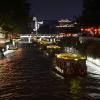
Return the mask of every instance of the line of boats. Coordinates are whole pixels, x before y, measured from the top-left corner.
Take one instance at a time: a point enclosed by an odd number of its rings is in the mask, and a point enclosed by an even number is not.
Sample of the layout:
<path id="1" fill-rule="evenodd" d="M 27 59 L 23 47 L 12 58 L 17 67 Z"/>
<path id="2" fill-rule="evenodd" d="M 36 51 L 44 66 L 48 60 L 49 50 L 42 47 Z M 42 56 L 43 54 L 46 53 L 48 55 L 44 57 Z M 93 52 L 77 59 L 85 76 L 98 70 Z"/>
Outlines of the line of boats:
<path id="1" fill-rule="evenodd" d="M 48 44 L 48 42 L 46 41 L 40 41 L 36 43 L 37 42 L 35 42 L 38 47 L 41 48 L 42 52 L 44 52 L 46 56 L 47 55 L 52 56 L 53 58 L 53 67 L 54 71 L 55 71 L 59 74 L 65 77 L 68 76 L 86 76 L 87 74 L 86 58 L 86 57 L 83 56 L 77 53 L 68 52 L 62 53 L 62 51 L 61 47 L 54 44 Z"/>

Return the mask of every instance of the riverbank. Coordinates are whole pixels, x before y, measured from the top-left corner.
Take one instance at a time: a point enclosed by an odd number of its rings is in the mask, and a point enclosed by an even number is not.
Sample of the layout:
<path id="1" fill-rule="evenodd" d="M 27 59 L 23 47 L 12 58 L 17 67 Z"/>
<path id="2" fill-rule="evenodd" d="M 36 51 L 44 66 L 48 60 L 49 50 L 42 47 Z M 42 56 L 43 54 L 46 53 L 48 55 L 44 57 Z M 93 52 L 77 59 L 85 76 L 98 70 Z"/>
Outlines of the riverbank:
<path id="1" fill-rule="evenodd" d="M 14 52 L 14 50 L 7 50 L 3 52 L 4 56 L 6 56 L 6 55 Z"/>
<path id="2" fill-rule="evenodd" d="M 6 60 L 4 65 L 0 66 L 0 89 L 0 99 L 3 100 L 26 100 L 41 100 L 38 98 L 41 98 L 45 100 L 49 98 L 48 97 L 53 100 L 66 100 L 66 98 L 69 100 L 79 99 L 82 100 L 98 100 L 100 99 L 99 95 L 100 91 L 98 90 L 100 87 L 100 79 L 94 77 L 90 75 L 84 78 L 78 77 L 67 77 L 66 79 L 58 76 L 52 69 L 52 63 L 50 60 L 49 56 L 47 57 L 42 55 L 42 53 L 36 48 L 35 48 L 33 44 L 25 44 L 20 46 L 22 49 L 18 49 L 15 53 L 14 55 L 8 56 Z M 7 60 L 11 59 L 10 60 L 10 61 Z"/>
<path id="3" fill-rule="evenodd" d="M 16 51 L 13 50 L 7 50 L 3 52 L 3 56 L 0 60 L 0 66 L 6 64 L 8 61 L 6 58 L 7 55 L 12 53 Z"/>

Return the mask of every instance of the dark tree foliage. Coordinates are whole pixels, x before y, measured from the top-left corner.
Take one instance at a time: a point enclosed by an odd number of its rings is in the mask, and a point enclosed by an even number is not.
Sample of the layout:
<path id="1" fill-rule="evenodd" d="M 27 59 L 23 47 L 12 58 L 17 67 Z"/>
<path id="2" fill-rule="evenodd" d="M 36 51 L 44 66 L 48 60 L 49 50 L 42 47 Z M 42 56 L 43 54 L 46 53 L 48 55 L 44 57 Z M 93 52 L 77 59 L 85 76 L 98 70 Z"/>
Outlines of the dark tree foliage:
<path id="1" fill-rule="evenodd" d="M 94 58 L 100 58 L 100 45 L 99 41 L 91 40 L 86 40 L 86 41 L 82 43 L 78 42 L 77 47 L 77 49 L 81 54 L 86 56 L 86 55 L 90 56 Z"/>
<path id="2" fill-rule="evenodd" d="M 12 33 L 16 32 L 20 32 L 24 31 L 24 30 L 27 25 L 28 20 L 29 8 L 29 4 L 25 2 L 27 1 L 25 0 L 0 0 L 0 26 L 2 27 L 7 31 L 14 32 Z"/>
<path id="3" fill-rule="evenodd" d="M 82 43 L 78 42 L 76 49 L 78 50 L 80 54 L 86 56 L 88 53 L 87 52 L 89 48 L 89 46 L 95 41 L 91 40 L 88 40 Z"/>
<path id="4" fill-rule="evenodd" d="M 71 27 L 65 28 L 67 27 L 63 28 L 58 28 L 59 32 L 64 33 L 71 33 L 72 34 L 80 32 L 80 30 L 78 26 L 76 27 Z"/>
<path id="5" fill-rule="evenodd" d="M 76 47 L 77 43 L 78 43 L 79 39 L 74 37 L 63 37 L 58 43 L 59 46 L 64 47 Z"/>
<path id="6" fill-rule="evenodd" d="M 38 31 L 40 34 L 56 34 L 57 33 L 57 29 L 54 27 L 48 25 L 44 25 L 40 27 Z"/>
<path id="7" fill-rule="evenodd" d="M 91 44 L 91 46 L 90 44 L 87 50 L 87 55 L 88 55 L 94 58 L 100 58 L 100 45 L 99 41 L 93 41 Z"/>
<path id="8" fill-rule="evenodd" d="M 83 0 L 83 10 L 81 18 L 80 16 L 80 21 L 82 25 L 87 26 L 99 26 L 100 24 L 100 2 L 99 4 L 100 0 Z"/>
<path id="9" fill-rule="evenodd" d="M 58 29 L 56 27 L 55 23 L 48 23 L 41 25 L 38 31 L 38 33 L 43 34 L 57 34 L 58 33 Z"/>

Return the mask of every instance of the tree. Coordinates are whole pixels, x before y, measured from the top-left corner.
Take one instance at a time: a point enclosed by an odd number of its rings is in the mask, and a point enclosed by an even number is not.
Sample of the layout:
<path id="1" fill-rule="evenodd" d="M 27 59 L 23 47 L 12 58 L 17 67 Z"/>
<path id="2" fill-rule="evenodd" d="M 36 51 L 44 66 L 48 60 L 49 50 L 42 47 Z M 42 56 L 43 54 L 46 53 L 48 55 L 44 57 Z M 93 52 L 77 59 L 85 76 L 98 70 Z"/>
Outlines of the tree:
<path id="1" fill-rule="evenodd" d="M 86 40 L 86 41 L 82 43 L 78 42 L 78 43 L 76 47 L 76 48 L 81 55 L 86 56 L 88 54 L 87 51 L 90 47 L 90 46 L 93 42 L 93 40 Z M 90 51 L 90 50 L 89 49 L 89 51 Z"/>
<path id="2" fill-rule="evenodd" d="M 58 43 L 59 46 L 64 47 L 71 47 L 76 48 L 77 44 L 79 40 L 78 38 L 72 37 L 63 37 Z"/>
<path id="3" fill-rule="evenodd" d="M 87 50 L 87 55 L 88 55 L 94 58 L 100 58 L 100 45 L 99 41 L 93 41 L 91 44 L 91 46 L 90 44 Z"/>
<path id="4" fill-rule="evenodd" d="M 38 31 L 38 33 L 45 34 L 57 34 L 58 33 L 58 29 L 56 27 L 58 23 L 56 20 L 44 20 L 44 24 L 40 26 L 40 27 Z"/>
<path id="5" fill-rule="evenodd" d="M 100 25 L 100 9 L 99 0 L 83 0 L 83 10 L 82 14 L 80 18 L 80 23 L 85 26 L 96 26 L 96 27 Z"/>
<path id="6" fill-rule="evenodd" d="M 1 0 L 0 3 L 0 26 L 7 31 L 11 33 L 23 32 L 27 26 L 28 18 L 29 8 L 29 4 L 25 1 L 27 0 Z"/>

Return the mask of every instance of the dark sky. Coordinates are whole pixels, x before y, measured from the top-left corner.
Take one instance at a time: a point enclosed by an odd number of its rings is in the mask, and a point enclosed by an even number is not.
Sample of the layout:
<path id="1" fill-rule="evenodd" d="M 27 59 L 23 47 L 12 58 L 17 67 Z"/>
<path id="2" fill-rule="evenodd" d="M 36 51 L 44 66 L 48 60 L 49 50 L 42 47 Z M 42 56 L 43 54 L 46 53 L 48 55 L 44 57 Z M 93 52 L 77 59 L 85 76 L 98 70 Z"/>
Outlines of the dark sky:
<path id="1" fill-rule="evenodd" d="M 82 8 L 82 0 L 28 0 L 31 4 L 30 15 L 35 16 L 40 19 L 58 19 L 65 18 L 72 19 L 75 14 L 77 16 L 81 14 Z"/>

